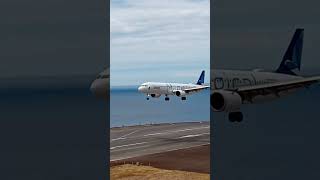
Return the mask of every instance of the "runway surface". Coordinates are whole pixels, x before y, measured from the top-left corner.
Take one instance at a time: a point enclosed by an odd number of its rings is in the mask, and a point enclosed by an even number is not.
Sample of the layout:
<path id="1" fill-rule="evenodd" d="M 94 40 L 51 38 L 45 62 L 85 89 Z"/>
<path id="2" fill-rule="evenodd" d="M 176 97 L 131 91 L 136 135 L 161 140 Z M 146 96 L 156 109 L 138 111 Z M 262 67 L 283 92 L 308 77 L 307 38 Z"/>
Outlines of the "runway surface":
<path id="1" fill-rule="evenodd" d="M 193 122 L 191 123 L 161 124 L 155 125 L 146 125 L 126 127 L 116 128 L 111 128 L 110 133 L 110 152 L 111 156 L 110 160 L 113 161 L 131 158 L 141 156 L 157 153 L 170 151 L 187 148 L 194 147 L 202 145 L 206 145 L 210 143 L 210 129 L 209 122 Z"/>

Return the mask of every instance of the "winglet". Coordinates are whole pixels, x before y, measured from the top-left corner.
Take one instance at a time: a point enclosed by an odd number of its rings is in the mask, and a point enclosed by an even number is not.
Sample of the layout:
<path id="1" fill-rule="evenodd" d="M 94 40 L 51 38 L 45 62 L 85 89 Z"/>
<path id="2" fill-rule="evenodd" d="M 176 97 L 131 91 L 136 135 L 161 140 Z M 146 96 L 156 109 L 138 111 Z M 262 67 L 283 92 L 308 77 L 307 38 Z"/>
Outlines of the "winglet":
<path id="1" fill-rule="evenodd" d="M 203 70 L 196 84 L 199 85 L 205 84 L 204 83 L 205 71 Z"/>

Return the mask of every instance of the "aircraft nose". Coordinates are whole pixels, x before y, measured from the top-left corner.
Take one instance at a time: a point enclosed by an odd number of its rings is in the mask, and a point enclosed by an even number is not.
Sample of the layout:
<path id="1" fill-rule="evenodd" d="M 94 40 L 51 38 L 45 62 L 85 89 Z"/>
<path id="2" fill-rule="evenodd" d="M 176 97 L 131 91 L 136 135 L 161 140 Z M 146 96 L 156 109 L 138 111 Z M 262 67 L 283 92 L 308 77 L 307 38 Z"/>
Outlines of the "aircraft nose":
<path id="1" fill-rule="evenodd" d="M 141 85 L 138 89 L 139 92 L 146 92 L 146 88 L 142 86 Z"/>
<path id="2" fill-rule="evenodd" d="M 106 80 L 102 79 L 97 79 L 95 80 L 94 80 L 90 87 L 90 90 L 95 96 L 100 97 L 107 97 L 108 86 L 108 82 Z"/>
<path id="3" fill-rule="evenodd" d="M 96 90 L 96 85 L 95 81 L 93 81 L 90 87 L 90 91 L 94 94 Z"/>

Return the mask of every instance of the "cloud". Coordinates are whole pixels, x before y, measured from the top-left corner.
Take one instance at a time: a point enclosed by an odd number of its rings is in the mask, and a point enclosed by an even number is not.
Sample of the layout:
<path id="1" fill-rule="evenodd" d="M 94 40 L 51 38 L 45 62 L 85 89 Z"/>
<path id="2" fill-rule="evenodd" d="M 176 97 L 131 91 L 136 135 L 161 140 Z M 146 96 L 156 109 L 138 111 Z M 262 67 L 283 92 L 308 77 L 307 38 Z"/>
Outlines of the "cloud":
<path id="1" fill-rule="evenodd" d="M 178 0 L 172 1 L 166 0 L 162 1 L 152 0 L 143 0 L 125 1 L 113 0 L 111 3 L 111 59 L 111 70 L 114 74 L 117 83 L 126 81 L 124 76 L 123 79 L 117 78 L 118 69 L 127 69 L 136 70 L 137 73 L 144 68 L 151 68 L 155 72 L 165 71 L 165 69 L 154 70 L 152 67 L 159 67 L 160 68 L 165 66 L 169 69 L 183 71 L 182 65 L 189 69 L 196 69 L 189 65 L 201 64 L 203 68 L 209 68 L 210 44 L 210 5 L 208 0 L 196 1 L 192 0 Z M 136 75 L 130 74 L 131 78 Z"/>

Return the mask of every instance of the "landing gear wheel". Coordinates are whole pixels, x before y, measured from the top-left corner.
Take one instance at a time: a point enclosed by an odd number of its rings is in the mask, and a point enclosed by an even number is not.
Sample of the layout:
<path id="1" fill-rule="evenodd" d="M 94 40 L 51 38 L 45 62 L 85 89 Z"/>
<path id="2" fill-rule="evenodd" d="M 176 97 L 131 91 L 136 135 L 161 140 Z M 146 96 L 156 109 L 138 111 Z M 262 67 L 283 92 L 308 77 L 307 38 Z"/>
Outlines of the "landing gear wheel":
<path id="1" fill-rule="evenodd" d="M 186 100 L 186 97 L 181 97 L 181 100 Z"/>
<path id="2" fill-rule="evenodd" d="M 165 97 L 165 101 L 169 101 L 169 97 Z"/>
<path id="3" fill-rule="evenodd" d="M 229 115 L 229 121 L 232 122 L 241 122 L 243 120 L 243 116 L 242 112 L 230 112 Z"/>
<path id="4" fill-rule="evenodd" d="M 149 97 L 145 98 L 148 100 L 149 100 Z"/>

